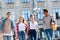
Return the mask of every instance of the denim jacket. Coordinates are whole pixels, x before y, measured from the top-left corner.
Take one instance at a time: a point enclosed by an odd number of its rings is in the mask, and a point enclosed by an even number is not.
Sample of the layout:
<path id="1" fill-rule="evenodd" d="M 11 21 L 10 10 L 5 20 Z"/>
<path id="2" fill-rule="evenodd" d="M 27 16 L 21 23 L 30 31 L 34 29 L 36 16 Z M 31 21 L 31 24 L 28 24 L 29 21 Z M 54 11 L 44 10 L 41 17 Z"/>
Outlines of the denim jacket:
<path id="1" fill-rule="evenodd" d="M 1 29 L 1 31 L 3 31 L 5 23 L 7 19 L 3 19 L 5 20 L 2 20 Z M 14 30 L 14 24 L 12 20 L 10 20 L 11 24 L 11 29 Z"/>

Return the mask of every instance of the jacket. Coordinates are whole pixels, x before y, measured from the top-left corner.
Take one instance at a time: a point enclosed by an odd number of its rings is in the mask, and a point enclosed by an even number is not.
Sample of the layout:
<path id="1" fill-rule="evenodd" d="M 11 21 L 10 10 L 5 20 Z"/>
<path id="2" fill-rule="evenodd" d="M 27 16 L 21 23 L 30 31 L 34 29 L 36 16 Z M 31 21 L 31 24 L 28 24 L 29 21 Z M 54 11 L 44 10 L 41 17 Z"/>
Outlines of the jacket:
<path id="1" fill-rule="evenodd" d="M 5 20 L 2 20 L 1 29 L 1 31 L 3 31 L 5 23 L 7 19 L 3 19 Z M 11 24 L 11 29 L 14 30 L 14 24 L 12 20 L 10 20 Z"/>

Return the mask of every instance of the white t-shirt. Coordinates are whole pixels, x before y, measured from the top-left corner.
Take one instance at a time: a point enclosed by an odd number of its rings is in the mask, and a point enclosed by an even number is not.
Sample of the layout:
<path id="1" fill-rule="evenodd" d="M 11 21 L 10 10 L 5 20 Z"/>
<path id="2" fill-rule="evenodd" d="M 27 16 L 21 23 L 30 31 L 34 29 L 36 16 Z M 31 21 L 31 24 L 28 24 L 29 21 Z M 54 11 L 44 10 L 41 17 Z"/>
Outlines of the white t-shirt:
<path id="1" fill-rule="evenodd" d="M 24 31 L 25 29 L 25 24 L 23 23 L 19 23 L 19 31 Z"/>
<path id="2" fill-rule="evenodd" d="M 35 20 L 34 23 L 30 22 L 30 29 L 37 29 L 38 25 L 38 24 Z"/>

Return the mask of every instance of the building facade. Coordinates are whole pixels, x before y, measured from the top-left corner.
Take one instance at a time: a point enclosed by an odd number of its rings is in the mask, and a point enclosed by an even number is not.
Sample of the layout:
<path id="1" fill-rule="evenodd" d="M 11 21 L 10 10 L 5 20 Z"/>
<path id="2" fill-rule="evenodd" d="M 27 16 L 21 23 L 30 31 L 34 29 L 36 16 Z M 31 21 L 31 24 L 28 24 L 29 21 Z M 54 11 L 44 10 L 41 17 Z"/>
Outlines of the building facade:
<path id="1" fill-rule="evenodd" d="M 12 12 L 12 17 L 13 21 L 17 21 L 22 14 L 28 22 L 29 20 L 29 18 L 30 14 L 34 14 L 35 15 L 35 19 L 39 22 L 39 25 L 42 25 L 42 21 L 44 14 L 43 16 L 43 11 L 41 10 L 46 9 L 48 9 L 50 15 L 51 15 L 56 19 L 57 19 L 58 26 L 60 26 L 60 21 L 59 23 L 60 17 L 60 0 L 0 0 L 0 19 L 3 17 L 5 17 L 7 12 L 9 11 Z M 35 10 L 34 11 L 34 9 L 35 9 Z"/>

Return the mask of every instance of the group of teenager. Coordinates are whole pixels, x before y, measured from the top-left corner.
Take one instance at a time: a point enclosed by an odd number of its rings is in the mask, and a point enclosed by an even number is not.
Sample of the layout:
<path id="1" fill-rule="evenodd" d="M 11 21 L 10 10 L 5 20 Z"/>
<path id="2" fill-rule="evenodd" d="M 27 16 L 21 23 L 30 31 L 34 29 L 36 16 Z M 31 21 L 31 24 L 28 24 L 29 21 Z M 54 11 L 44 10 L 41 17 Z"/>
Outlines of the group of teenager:
<path id="1" fill-rule="evenodd" d="M 3 40 L 11 40 L 11 36 L 13 35 L 12 32 L 13 30 L 15 33 L 15 40 L 32 40 L 36 40 L 36 34 L 39 29 L 38 24 L 38 22 L 34 20 L 34 15 L 32 13 L 30 16 L 30 20 L 27 24 L 27 22 L 23 16 L 20 16 L 19 20 L 16 24 L 15 26 L 13 22 L 10 18 L 11 16 L 11 12 L 9 12 L 8 11 L 7 16 L 2 22 L 1 27 L 1 31 L 4 35 L 3 36 Z M 51 27 L 51 18 L 53 21 L 53 17 L 50 16 L 47 9 L 43 9 L 43 12 L 45 16 L 43 18 L 43 27 L 48 39 L 48 40 L 52 40 L 53 30 Z M 54 21 L 55 21 L 55 20 L 54 19 Z M 30 36 L 30 39 L 29 38 Z"/>

